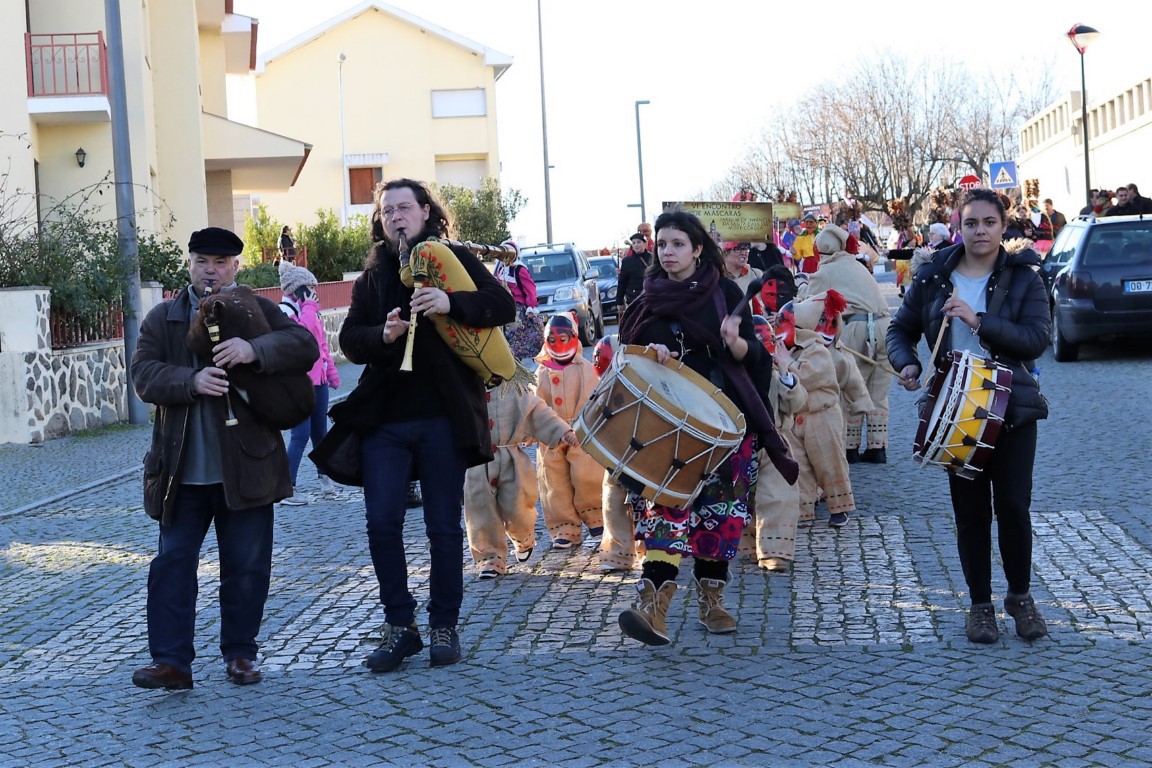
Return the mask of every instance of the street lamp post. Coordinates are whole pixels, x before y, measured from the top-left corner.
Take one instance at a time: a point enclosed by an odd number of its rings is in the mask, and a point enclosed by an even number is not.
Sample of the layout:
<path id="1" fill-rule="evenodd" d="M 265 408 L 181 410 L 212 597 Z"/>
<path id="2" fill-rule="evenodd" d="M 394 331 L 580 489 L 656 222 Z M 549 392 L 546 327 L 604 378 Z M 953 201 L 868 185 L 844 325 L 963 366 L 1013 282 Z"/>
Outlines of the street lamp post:
<path id="1" fill-rule="evenodd" d="M 651 103 L 647 100 L 637 100 L 635 103 L 635 117 L 637 141 L 637 148 L 639 175 L 641 223 L 646 222 L 646 217 L 647 211 L 645 203 L 644 178 L 643 173 L 642 147 L 639 112 L 639 107 Z"/>
<path id="2" fill-rule="evenodd" d="M 1088 206 L 1093 206 L 1093 201 L 1091 197 L 1089 151 L 1087 113 L 1087 103 L 1084 55 L 1087 46 L 1101 34 L 1096 29 L 1076 22 L 1066 34 L 1070 41 L 1080 54 L 1081 72 L 1082 131 L 1082 140 L 1084 156 L 1085 176 L 1085 192 Z"/>
<path id="3" fill-rule="evenodd" d="M 545 98 L 544 57 L 542 34 L 542 26 L 541 3 L 537 0 L 539 57 L 540 62 L 541 116 L 542 125 L 543 145 L 544 185 L 546 222 L 546 236 L 548 244 L 553 242 L 552 231 L 550 186 L 550 172 L 551 166 L 549 161 Z"/>
<path id="4" fill-rule="evenodd" d="M 343 196 L 341 221 L 344 226 L 348 225 L 350 200 L 350 182 L 348 176 L 346 142 L 344 102 L 344 91 L 342 71 L 346 58 L 345 53 L 341 52 L 338 56 L 339 115 L 340 123 L 342 191 Z"/>

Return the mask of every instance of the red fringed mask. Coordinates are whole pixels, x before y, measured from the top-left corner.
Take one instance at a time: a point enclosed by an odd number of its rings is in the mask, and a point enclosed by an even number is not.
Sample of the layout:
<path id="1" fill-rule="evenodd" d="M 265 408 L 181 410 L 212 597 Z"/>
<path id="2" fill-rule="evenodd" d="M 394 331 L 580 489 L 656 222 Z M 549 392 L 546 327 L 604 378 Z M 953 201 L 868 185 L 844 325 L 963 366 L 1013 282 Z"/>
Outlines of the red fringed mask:
<path id="1" fill-rule="evenodd" d="M 593 353 L 593 364 L 598 376 L 603 376 L 610 366 L 615 353 L 615 348 L 617 344 L 617 336 L 614 334 L 603 337 L 596 343 Z"/>
<path id="2" fill-rule="evenodd" d="M 550 317 L 545 329 L 544 351 L 557 363 L 569 363 L 579 351 L 580 347 L 575 320 L 568 313 L 561 313 Z"/>
<path id="3" fill-rule="evenodd" d="M 773 328 L 769 321 L 761 315 L 753 315 L 752 319 L 755 333 L 760 342 L 770 354 L 774 354 L 776 350 L 776 343 L 773 334 Z"/>
<path id="4" fill-rule="evenodd" d="M 781 307 L 777 316 L 774 336 L 776 343 L 785 345 L 789 350 L 795 347 L 795 335 L 796 329 L 795 320 L 795 316 L 792 303 L 790 300 Z"/>

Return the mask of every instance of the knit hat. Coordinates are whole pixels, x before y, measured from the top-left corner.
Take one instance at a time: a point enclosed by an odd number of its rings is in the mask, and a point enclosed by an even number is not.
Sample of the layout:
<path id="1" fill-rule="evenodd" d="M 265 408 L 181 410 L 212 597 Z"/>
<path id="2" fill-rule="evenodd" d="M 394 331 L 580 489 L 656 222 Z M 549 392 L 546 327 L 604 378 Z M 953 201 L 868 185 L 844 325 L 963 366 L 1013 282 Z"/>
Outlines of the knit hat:
<path id="1" fill-rule="evenodd" d="M 818 252 L 824 254 L 830 254 L 845 250 L 848 238 L 848 233 L 840 227 L 830 223 L 825 225 L 824 229 L 816 236 L 814 244 Z"/>
<path id="2" fill-rule="evenodd" d="M 210 255 L 237 256 L 244 250 L 244 243 L 234 232 L 218 227 L 207 227 L 207 228 L 193 232 L 188 245 L 189 252 Z"/>
<path id="3" fill-rule="evenodd" d="M 283 293 L 288 296 L 293 295 L 297 289 L 306 286 L 313 286 L 317 284 L 317 278 L 310 271 L 303 267 L 297 266 L 290 266 L 286 269 L 282 269 L 280 277 L 281 287 Z"/>

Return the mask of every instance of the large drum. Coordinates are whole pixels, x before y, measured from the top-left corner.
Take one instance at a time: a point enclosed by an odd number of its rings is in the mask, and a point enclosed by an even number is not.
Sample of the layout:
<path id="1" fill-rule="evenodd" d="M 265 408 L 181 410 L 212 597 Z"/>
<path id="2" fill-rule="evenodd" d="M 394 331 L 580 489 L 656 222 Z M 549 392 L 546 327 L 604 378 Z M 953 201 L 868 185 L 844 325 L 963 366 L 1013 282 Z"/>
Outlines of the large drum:
<path id="1" fill-rule="evenodd" d="M 959 476 L 971 479 L 984 469 L 1001 431 L 1011 390 L 1011 371 L 1006 366 L 968 351 L 953 351 L 951 369 L 935 375 L 926 405 L 922 408 L 913 454 L 922 466 L 935 465 Z"/>
<path id="2" fill-rule="evenodd" d="M 641 486 L 641 495 L 655 503 L 683 509 L 700 490 L 708 476 L 738 448 L 745 431 L 745 417 L 718 387 L 674 359 L 662 364 L 656 361 L 655 353 L 638 346 L 622 346 L 576 420 L 574 429 L 583 449 L 627 487 Z"/>

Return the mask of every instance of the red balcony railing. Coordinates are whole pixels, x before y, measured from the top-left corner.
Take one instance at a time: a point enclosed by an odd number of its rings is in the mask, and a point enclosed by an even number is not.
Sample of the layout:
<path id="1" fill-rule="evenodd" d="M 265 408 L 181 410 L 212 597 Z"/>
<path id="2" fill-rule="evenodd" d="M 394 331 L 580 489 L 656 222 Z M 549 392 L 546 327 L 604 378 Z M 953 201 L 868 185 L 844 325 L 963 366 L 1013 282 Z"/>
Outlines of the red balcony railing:
<path id="1" fill-rule="evenodd" d="M 102 32 L 91 33 L 45 34 L 25 33 L 28 95 L 32 97 L 57 96 L 106 95 L 108 81 L 106 48 Z"/>

